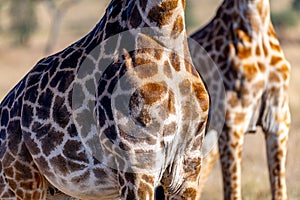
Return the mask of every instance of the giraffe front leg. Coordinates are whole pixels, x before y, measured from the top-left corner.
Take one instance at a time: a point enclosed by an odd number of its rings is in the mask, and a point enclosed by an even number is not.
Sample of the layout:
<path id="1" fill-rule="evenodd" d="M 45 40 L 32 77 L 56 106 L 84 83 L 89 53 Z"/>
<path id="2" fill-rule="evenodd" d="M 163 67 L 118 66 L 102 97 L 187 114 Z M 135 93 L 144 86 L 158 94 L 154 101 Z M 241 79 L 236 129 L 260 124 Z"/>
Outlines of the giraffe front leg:
<path id="1" fill-rule="evenodd" d="M 201 155 L 194 154 L 190 152 L 189 154 L 186 154 L 182 160 L 175 164 L 178 168 L 180 165 L 181 169 L 176 173 L 172 174 L 172 170 L 176 170 L 178 169 L 167 170 L 165 173 L 161 182 L 164 188 L 165 194 L 165 199 L 172 200 L 196 200 L 200 199 L 199 182 L 200 173 L 201 165 Z M 168 173 L 169 170 L 171 173 Z"/>
<path id="2" fill-rule="evenodd" d="M 155 192 L 155 183 L 156 178 L 155 176 L 150 174 L 134 173 L 125 172 L 123 173 L 118 173 L 118 178 L 120 190 L 121 194 L 120 193 L 121 199 L 131 200 L 135 199 L 136 200 L 154 200 Z"/>
<path id="3" fill-rule="evenodd" d="M 225 127 L 222 133 L 219 138 L 219 146 L 220 158 L 222 169 L 223 180 L 224 200 L 241 200 L 241 166 L 242 152 L 242 148 L 244 137 L 244 130 L 237 130 L 239 129 Z"/>
<path id="4" fill-rule="evenodd" d="M 286 176 L 285 178 L 286 169 L 285 171 L 286 160 L 287 148 L 288 134 L 290 123 L 290 114 L 287 106 L 283 111 L 279 112 L 274 116 L 275 124 L 271 124 L 273 125 L 266 130 L 263 126 L 264 129 L 266 141 L 267 155 L 270 181 L 272 194 L 272 200 L 283 200 L 287 199 Z"/>

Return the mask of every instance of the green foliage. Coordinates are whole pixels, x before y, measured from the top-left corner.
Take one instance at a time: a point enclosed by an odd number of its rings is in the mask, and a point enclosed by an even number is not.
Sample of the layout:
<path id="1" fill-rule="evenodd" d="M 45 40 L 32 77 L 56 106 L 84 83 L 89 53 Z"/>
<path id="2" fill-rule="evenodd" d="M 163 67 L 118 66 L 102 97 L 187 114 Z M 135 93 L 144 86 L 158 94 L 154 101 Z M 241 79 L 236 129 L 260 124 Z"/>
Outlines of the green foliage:
<path id="1" fill-rule="evenodd" d="M 286 10 L 279 12 L 271 14 L 272 21 L 275 27 L 280 28 L 285 28 L 295 26 L 297 23 L 297 15 L 293 10 L 289 9 L 290 10 Z"/>
<path id="2" fill-rule="evenodd" d="M 298 12 L 300 11 L 300 0 L 293 0 L 292 3 L 292 9 Z"/>
<path id="3" fill-rule="evenodd" d="M 16 43 L 23 45 L 27 44 L 28 41 L 32 33 L 36 30 L 37 26 L 36 7 L 37 0 L 10 0 L 10 15 L 11 25 L 10 29 L 12 33 L 15 38 Z"/>

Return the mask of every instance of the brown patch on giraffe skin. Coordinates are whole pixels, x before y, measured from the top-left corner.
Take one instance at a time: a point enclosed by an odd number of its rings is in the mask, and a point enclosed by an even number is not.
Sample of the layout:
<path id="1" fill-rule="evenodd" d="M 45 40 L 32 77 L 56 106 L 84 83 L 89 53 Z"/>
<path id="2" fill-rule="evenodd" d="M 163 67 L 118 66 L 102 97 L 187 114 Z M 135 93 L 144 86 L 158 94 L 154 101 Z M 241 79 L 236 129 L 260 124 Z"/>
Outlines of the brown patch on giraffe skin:
<path id="1" fill-rule="evenodd" d="M 198 176 L 200 172 L 201 166 L 201 159 L 200 157 L 197 157 L 193 158 L 185 159 L 183 163 L 184 165 L 184 172 L 186 176 L 185 179 L 186 181 L 190 181 L 194 182 L 197 181 Z"/>
<path id="2" fill-rule="evenodd" d="M 18 175 L 18 176 L 20 179 L 19 178 L 20 182 L 22 180 L 29 180 L 34 178 L 32 173 L 32 169 L 28 166 L 22 164 L 21 162 L 17 161 L 14 163 L 14 167 L 16 171 L 21 172 L 23 172 Z M 37 182 L 39 180 L 38 178 Z"/>
<path id="3" fill-rule="evenodd" d="M 162 109 L 159 112 L 160 117 L 161 115 L 161 119 L 167 119 L 170 114 L 174 114 L 176 113 L 175 102 L 175 97 L 174 93 L 170 90 L 168 93 L 168 98 L 163 101 L 161 105 Z"/>
<path id="4" fill-rule="evenodd" d="M 282 62 L 282 57 L 276 56 L 272 56 L 270 63 L 271 66 L 273 66 L 280 62 L 281 60 Z"/>
<path id="5" fill-rule="evenodd" d="M 245 46 L 241 44 L 238 44 L 238 57 L 243 60 L 244 59 L 246 59 L 250 57 L 252 52 L 251 51 L 251 47 Z"/>
<path id="6" fill-rule="evenodd" d="M 166 136 L 173 135 L 176 131 L 178 127 L 176 123 L 174 122 L 173 122 L 170 124 L 164 125 L 163 134 L 163 136 Z"/>
<path id="7" fill-rule="evenodd" d="M 147 1 L 143 0 L 139 0 L 140 6 L 141 7 L 143 11 L 145 11 L 147 7 Z"/>
<path id="8" fill-rule="evenodd" d="M 274 28 L 272 24 L 273 23 L 269 23 L 268 30 L 268 35 L 273 38 L 277 38 L 277 36 Z"/>
<path id="9" fill-rule="evenodd" d="M 155 40 L 149 36 L 148 36 L 144 34 L 139 34 L 136 40 L 136 45 L 137 53 L 135 54 L 147 54 L 153 56 L 156 60 L 160 60 L 162 58 L 163 52 L 164 51 L 161 45 Z"/>
<path id="10" fill-rule="evenodd" d="M 97 169 L 93 169 L 93 174 L 95 177 L 96 178 L 100 180 L 103 180 L 104 177 L 106 177 L 106 171 L 105 173 L 104 169 L 96 168 Z"/>
<path id="11" fill-rule="evenodd" d="M 260 71 L 260 72 L 264 73 L 266 69 L 265 64 L 260 62 L 257 62 L 258 67 Z"/>
<path id="12" fill-rule="evenodd" d="M 154 176 L 152 176 L 144 174 L 143 176 L 142 174 L 142 179 L 144 180 L 151 185 L 154 185 Z"/>
<path id="13" fill-rule="evenodd" d="M 285 81 L 289 78 L 290 71 L 290 67 L 289 69 L 288 65 L 284 64 L 277 69 L 277 70 L 282 76 Z"/>
<path id="14" fill-rule="evenodd" d="M 57 155 L 59 156 L 54 157 L 51 159 L 50 160 L 51 165 L 55 167 L 52 167 L 55 169 L 56 173 L 60 173 L 65 176 L 69 174 L 67 173 L 70 173 L 70 169 L 72 171 L 80 171 L 84 169 L 86 167 L 83 165 L 81 165 L 70 160 L 68 160 L 61 155 Z"/>
<path id="15" fill-rule="evenodd" d="M 137 177 L 136 174 L 127 172 L 125 172 L 125 177 L 124 177 L 126 180 L 126 182 L 131 182 L 129 183 L 135 184 L 135 181 Z"/>
<path id="16" fill-rule="evenodd" d="M 195 69 L 192 63 L 186 60 L 184 61 L 185 63 L 185 67 L 187 72 L 188 72 L 194 76 L 198 78 L 200 78 L 199 74 L 198 73 Z"/>
<path id="17" fill-rule="evenodd" d="M 248 87 L 243 87 L 241 92 L 242 96 L 246 96 L 250 94 L 250 91 Z"/>
<path id="18" fill-rule="evenodd" d="M 248 99 L 244 98 L 242 101 L 242 105 L 244 108 L 250 106 L 252 103 L 252 99 Z"/>
<path id="19" fill-rule="evenodd" d="M 262 47 L 263 47 L 264 56 L 267 57 L 268 55 L 268 49 L 264 43 L 263 43 Z"/>
<path id="20" fill-rule="evenodd" d="M 136 63 L 137 67 L 135 67 L 135 71 L 137 75 L 140 79 L 144 79 L 153 77 L 154 76 L 158 73 L 158 65 L 154 62 L 150 61 L 152 60 L 140 58 L 136 58 Z"/>
<path id="21" fill-rule="evenodd" d="M 152 21 L 157 23 L 159 27 L 160 27 L 169 23 L 169 19 L 170 19 L 173 13 L 173 11 L 178 5 L 178 0 L 168 0 L 164 2 L 163 2 L 159 5 L 153 7 L 149 12 L 148 16 Z"/>
<path id="22" fill-rule="evenodd" d="M 233 131 L 233 135 L 235 139 L 236 138 L 238 141 L 241 137 L 241 134 L 239 132 L 235 131 Z"/>
<path id="23" fill-rule="evenodd" d="M 161 48 L 157 48 L 153 49 L 153 50 L 152 54 L 156 60 L 160 60 L 162 57 L 163 53 L 163 49 Z"/>
<path id="24" fill-rule="evenodd" d="M 145 104 L 150 105 L 160 100 L 161 99 L 167 94 L 168 90 L 168 89 L 165 83 L 148 83 L 144 85 L 140 88 L 140 93 L 143 99 Z"/>
<path id="25" fill-rule="evenodd" d="M 234 142 L 236 143 L 232 143 L 231 146 L 233 149 L 236 149 L 238 146 L 239 145 L 238 142 Z"/>
<path id="26" fill-rule="evenodd" d="M 133 94 L 130 99 L 130 111 L 132 116 L 140 123 L 144 126 L 146 126 L 150 125 L 151 121 L 152 121 L 150 115 L 149 111 L 150 107 L 148 107 L 161 99 L 167 94 L 168 90 L 165 83 L 149 83 L 144 85 L 140 88 L 136 90 Z"/>
<path id="27" fill-rule="evenodd" d="M 169 91 L 168 106 L 168 112 L 174 114 L 176 113 L 175 102 L 175 95 L 173 91 Z"/>
<path id="28" fill-rule="evenodd" d="M 263 89 L 265 85 L 265 81 L 263 80 L 261 80 L 259 81 L 253 85 L 254 92 L 255 91 L 259 91 Z"/>
<path id="29" fill-rule="evenodd" d="M 163 71 L 166 76 L 171 79 L 173 78 L 171 67 L 168 61 L 165 61 L 164 64 Z"/>
<path id="30" fill-rule="evenodd" d="M 87 171 L 86 172 L 78 176 L 74 176 L 71 180 L 71 182 L 75 183 L 86 182 L 87 182 L 90 177 L 90 173 L 91 172 Z"/>
<path id="31" fill-rule="evenodd" d="M 139 199 L 148 199 L 148 198 L 153 196 L 154 195 L 153 192 L 153 188 L 151 187 L 147 184 L 143 182 L 140 182 L 138 190 L 138 195 Z"/>
<path id="32" fill-rule="evenodd" d="M 140 14 L 139 10 L 137 6 L 136 5 L 130 14 L 129 22 L 132 27 L 134 28 L 139 26 L 142 22 L 142 18 Z"/>
<path id="33" fill-rule="evenodd" d="M 150 46 L 146 46 L 145 44 L 144 46 L 138 43 L 137 48 L 140 48 L 137 50 L 137 54 L 145 54 L 153 56 L 156 60 L 160 60 L 162 56 L 163 52 L 163 49 L 160 47 L 150 48 L 145 48 Z M 136 65 L 140 65 L 144 63 L 141 61 L 140 60 L 141 64 L 136 63 Z M 143 59 L 141 58 L 137 58 L 135 59 L 139 61 L 138 62 L 140 61 L 137 59 Z M 152 45 L 153 47 L 153 45 L 149 43 L 148 45 Z"/>
<path id="34" fill-rule="evenodd" d="M 41 193 L 37 191 L 35 191 L 32 196 L 32 199 L 41 199 Z"/>
<path id="35" fill-rule="evenodd" d="M 184 10 L 186 7 L 186 0 L 182 0 L 182 5 Z"/>
<path id="36" fill-rule="evenodd" d="M 270 41 L 270 46 L 273 51 L 281 52 L 281 48 L 279 44 L 271 42 Z"/>
<path id="37" fill-rule="evenodd" d="M 245 122 L 246 116 L 246 114 L 244 113 L 236 113 L 234 121 L 235 124 L 239 125 Z"/>
<path id="38" fill-rule="evenodd" d="M 182 103 L 183 107 L 182 105 L 183 118 L 186 120 L 193 120 L 198 119 L 196 118 L 200 115 L 196 112 L 195 113 L 195 109 L 194 102 L 192 101 L 188 100 Z"/>
<path id="39" fill-rule="evenodd" d="M 277 73 L 273 72 L 270 72 L 269 77 L 269 82 L 280 82 L 280 78 Z"/>
<path id="40" fill-rule="evenodd" d="M 125 187 L 125 192 L 126 191 L 127 188 L 127 193 L 126 200 L 132 200 L 136 198 L 135 195 L 135 194 L 134 190 L 129 188 L 130 187 Z M 125 193 L 124 191 L 124 195 Z"/>
<path id="41" fill-rule="evenodd" d="M 48 156 L 50 155 L 52 151 L 56 149 L 56 147 L 62 143 L 64 139 L 64 133 L 62 132 L 55 131 L 54 127 L 53 129 L 52 127 L 47 134 L 46 132 L 46 135 L 40 139 L 41 143 L 42 150 L 45 155 Z M 42 133 L 37 133 L 37 135 L 40 134 Z M 43 134 L 45 134 L 44 132 Z"/>
<path id="42" fill-rule="evenodd" d="M 257 75 L 258 71 L 257 66 L 253 63 L 248 63 L 250 64 L 245 64 L 243 65 L 244 73 L 244 74 L 247 79 L 248 80 L 250 81 L 254 79 Z"/>
<path id="43" fill-rule="evenodd" d="M 237 172 L 237 167 L 238 166 L 234 165 L 231 171 L 232 171 L 232 174 L 236 174 Z M 236 176 L 235 175 L 235 177 L 236 177 Z"/>
<path id="44" fill-rule="evenodd" d="M 25 196 L 23 190 L 19 189 L 18 188 L 15 192 L 17 197 L 18 195 L 19 199 L 21 196 L 21 199 L 32 199 L 30 193 L 25 193 Z"/>
<path id="45" fill-rule="evenodd" d="M 197 195 L 196 189 L 194 188 L 186 188 L 183 193 L 182 195 L 182 199 L 185 200 L 195 200 Z"/>
<path id="46" fill-rule="evenodd" d="M 184 63 L 186 71 L 193 75 L 194 76 L 198 78 L 200 77 L 194 66 L 192 61 L 190 57 L 190 53 L 188 45 L 187 45 L 185 41 L 184 46 L 184 54 L 185 56 Z"/>
<path id="47" fill-rule="evenodd" d="M 180 71 L 180 59 L 179 55 L 174 52 L 172 52 L 169 57 L 171 64 L 171 65 L 176 71 Z"/>
<path id="48" fill-rule="evenodd" d="M 242 145 L 237 146 L 239 147 L 238 150 L 238 158 L 242 158 Z"/>
<path id="49" fill-rule="evenodd" d="M 240 29 L 236 30 L 236 32 L 237 34 L 243 42 L 247 42 L 251 43 L 252 41 L 252 37 L 250 37 L 247 33 L 246 34 L 243 30 Z"/>
<path id="50" fill-rule="evenodd" d="M 87 160 L 86 155 L 85 153 L 81 151 L 82 143 L 81 145 L 78 141 L 74 141 L 70 140 L 66 142 L 63 150 L 63 154 L 67 159 L 76 160 L 81 162 L 88 163 L 88 158 Z"/>
<path id="51" fill-rule="evenodd" d="M 193 151 L 197 151 L 201 146 L 202 148 L 203 140 L 203 135 L 200 136 L 199 134 L 198 137 L 197 135 L 194 141 L 193 146 L 191 150 Z M 203 122 L 199 124 L 198 129 L 199 130 L 204 128 L 204 126 L 203 126 L 205 122 Z M 199 133 L 201 133 L 201 131 L 196 131 Z"/>
<path id="52" fill-rule="evenodd" d="M 238 104 L 239 100 L 236 94 L 237 93 L 233 93 L 231 96 L 230 100 L 229 98 L 227 102 L 230 107 L 236 107 Z"/>
<path id="53" fill-rule="evenodd" d="M 130 151 L 130 147 L 126 144 L 122 142 L 120 142 L 119 145 L 120 148 L 125 151 Z"/>
<path id="54" fill-rule="evenodd" d="M 206 90 L 205 86 L 201 83 L 193 83 L 192 86 L 193 90 L 195 93 L 198 100 L 200 104 L 200 106 L 203 112 L 207 111 L 209 107 L 209 96 L 207 91 Z"/>
<path id="55" fill-rule="evenodd" d="M 179 35 L 180 37 L 180 32 L 181 34 L 184 29 L 184 22 L 182 18 L 182 16 L 178 15 L 173 25 L 173 26 L 172 30 L 171 35 L 174 39 L 178 38 Z"/>
<path id="56" fill-rule="evenodd" d="M 259 45 L 256 46 L 255 54 L 256 56 L 260 56 L 261 54 L 261 50 Z"/>
<path id="57" fill-rule="evenodd" d="M 153 56 L 156 60 L 160 60 L 162 57 L 163 53 L 163 49 L 159 46 L 155 44 L 154 45 L 149 42 L 149 44 L 142 44 L 144 45 L 138 44 L 142 47 L 144 46 L 145 48 L 143 48 L 137 50 L 137 54 L 147 54 Z M 146 48 L 146 47 L 150 47 L 146 45 L 150 45 L 156 47 L 154 48 Z M 141 64 L 135 63 L 138 65 L 142 65 L 142 61 Z M 138 48 L 140 48 L 139 45 Z"/>

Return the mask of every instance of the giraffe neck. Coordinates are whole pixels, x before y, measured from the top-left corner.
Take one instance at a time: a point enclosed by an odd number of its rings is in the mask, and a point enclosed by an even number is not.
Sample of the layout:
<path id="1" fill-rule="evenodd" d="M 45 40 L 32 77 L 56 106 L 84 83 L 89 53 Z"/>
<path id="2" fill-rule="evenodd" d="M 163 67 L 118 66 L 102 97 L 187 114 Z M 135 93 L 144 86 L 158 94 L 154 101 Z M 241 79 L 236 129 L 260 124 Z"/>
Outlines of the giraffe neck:
<path id="1" fill-rule="evenodd" d="M 115 33 L 112 34 L 117 34 L 116 31 L 126 31 L 126 29 L 134 29 L 148 27 L 156 28 L 157 36 L 158 36 L 157 41 L 164 46 L 172 49 L 178 46 L 182 46 L 182 43 L 185 39 L 185 23 L 184 16 L 185 0 L 122 0 L 124 1 L 117 0 L 113 0 L 108 7 L 106 11 L 106 15 L 107 17 L 106 22 L 118 22 L 117 23 L 101 23 L 107 26 L 112 26 L 111 30 Z M 101 28 L 98 30 L 102 30 Z"/>
<path id="2" fill-rule="evenodd" d="M 157 40 L 164 46 L 173 49 L 183 45 L 181 44 L 186 40 L 185 27 L 184 12 L 185 4 L 185 0 L 156 0 L 152 1 L 146 0 L 132 0 L 137 2 L 137 5 L 141 15 L 145 20 L 148 26 L 157 28 L 159 37 Z"/>
<path id="3" fill-rule="evenodd" d="M 248 33 L 258 33 L 265 32 L 268 30 L 270 23 L 270 7 L 269 0 L 224 0 L 223 4 L 222 5 L 219 10 L 219 12 L 224 12 L 229 15 L 233 17 L 232 21 L 236 22 L 235 26 L 243 26 Z"/>

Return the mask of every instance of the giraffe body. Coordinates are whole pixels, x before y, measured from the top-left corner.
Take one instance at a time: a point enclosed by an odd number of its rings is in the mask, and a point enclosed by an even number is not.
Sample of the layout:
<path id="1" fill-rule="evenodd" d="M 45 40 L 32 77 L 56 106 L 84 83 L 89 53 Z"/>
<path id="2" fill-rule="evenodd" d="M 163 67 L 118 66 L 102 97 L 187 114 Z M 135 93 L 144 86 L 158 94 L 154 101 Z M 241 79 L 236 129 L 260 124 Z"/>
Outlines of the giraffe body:
<path id="1" fill-rule="evenodd" d="M 285 168 L 288 134 L 290 123 L 290 114 L 288 104 L 288 96 L 287 92 L 289 80 L 290 66 L 284 55 L 277 38 L 270 17 L 270 9 L 268 0 L 257 0 L 253 1 L 247 0 L 224 0 L 217 13 L 210 23 L 203 28 L 192 35 L 193 39 L 203 46 L 219 68 L 222 74 L 226 93 L 226 111 L 225 124 L 223 130 L 218 139 L 219 148 L 223 177 L 224 195 L 224 199 L 241 199 L 241 167 L 242 147 L 245 133 L 255 132 L 257 126 L 261 126 L 265 136 L 270 179 L 272 194 L 272 199 L 287 199 L 286 183 L 285 176 Z M 203 184 L 218 155 L 214 149 L 208 158 L 204 159 L 203 166 L 210 169 L 205 169 L 201 179 Z"/>
<path id="2" fill-rule="evenodd" d="M 201 162 L 201 147 L 209 106 L 208 95 L 202 81 L 190 62 L 186 38 L 183 11 L 185 1 L 173 0 L 141 1 L 125 0 L 121 1 L 113 0 L 107 9 L 105 15 L 96 27 L 87 36 L 60 52 L 41 60 L 19 83 L 2 102 L 0 108 L 1 123 L 0 128 L 1 133 L 0 154 L 1 162 L 0 197 L 12 199 L 51 199 L 49 189 L 53 187 L 72 197 L 82 199 L 153 199 L 155 188 L 159 185 L 163 185 L 168 199 L 196 199 L 200 196 L 197 191 Z M 131 30 L 150 26 L 150 31 L 133 34 Z M 122 43 L 133 44 L 135 48 L 130 50 L 122 47 Z M 117 34 L 128 30 L 128 37 L 124 38 Z M 107 39 L 112 36 L 116 36 L 113 41 Z M 104 69 L 100 67 L 108 63 L 108 67 Z M 83 63 L 86 68 L 80 72 Z M 122 110 L 123 103 L 126 109 Z M 106 60 L 112 59 L 111 63 Z"/>

